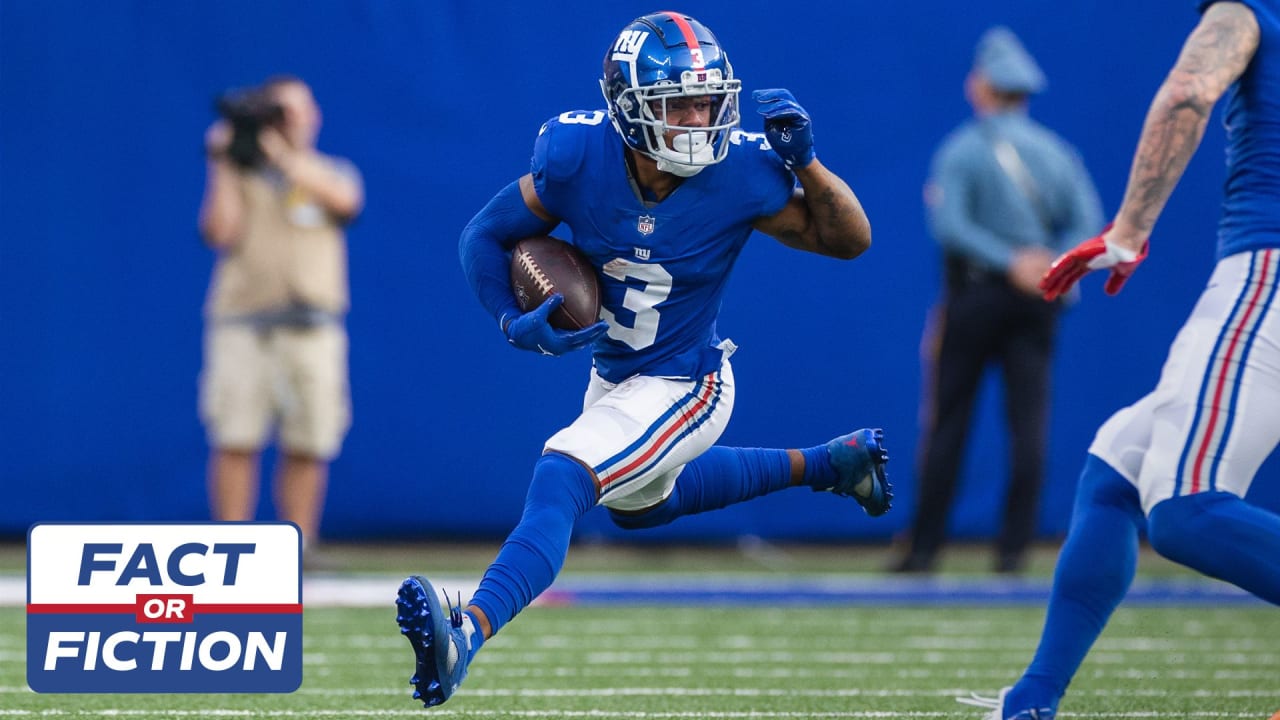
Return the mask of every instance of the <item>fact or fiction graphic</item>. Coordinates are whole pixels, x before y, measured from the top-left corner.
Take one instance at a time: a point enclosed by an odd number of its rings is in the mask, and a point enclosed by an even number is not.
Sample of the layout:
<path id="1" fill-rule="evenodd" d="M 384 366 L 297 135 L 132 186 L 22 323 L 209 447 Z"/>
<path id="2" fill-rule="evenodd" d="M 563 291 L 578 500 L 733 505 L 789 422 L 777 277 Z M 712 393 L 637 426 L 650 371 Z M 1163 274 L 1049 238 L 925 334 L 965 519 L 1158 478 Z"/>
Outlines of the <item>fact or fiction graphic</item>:
<path id="1" fill-rule="evenodd" d="M 28 533 L 27 680 L 33 691 L 45 693 L 213 693 L 292 692 L 302 684 L 301 540 L 297 526 L 288 523 L 110 524 L 47 524 L 35 524 Z"/>

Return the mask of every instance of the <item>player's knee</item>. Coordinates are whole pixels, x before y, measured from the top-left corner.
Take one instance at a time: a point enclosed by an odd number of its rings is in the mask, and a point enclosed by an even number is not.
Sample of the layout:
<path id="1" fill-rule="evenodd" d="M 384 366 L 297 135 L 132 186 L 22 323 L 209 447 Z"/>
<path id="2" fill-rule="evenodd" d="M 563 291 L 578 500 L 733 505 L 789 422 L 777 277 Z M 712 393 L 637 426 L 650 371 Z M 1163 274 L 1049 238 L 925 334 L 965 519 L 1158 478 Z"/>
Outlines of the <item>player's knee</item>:
<path id="1" fill-rule="evenodd" d="M 1080 478 L 1076 501 L 1075 514 L 1082 514 L 1088 505 L 1110 507 L 1124 511 L 1138 519 L 1142 516 L 1141 499 L 1136 487 L 1110 465 L 1096 456 L 1089 455 Z"/>
<path id="2" fill-rule="evenodd" d="M 1148 539 L 1153 549 L 1162 556 L 1185 565 L 1194 565 L 1195 558 L 1205 551 L 1216 552 L 1212 539 L 1205 537 L 1206 509 L 1214 500 L 1209 493 L 1169 498 L 1155 505 L 1148 516 Z"/>
<path id="3" fill-rule="evenodd" d="M 668 524 L 678 516 L 673 504 L 669 499 L 652 508 L 636 512 L 628 512 L 609 509 L 610 518 L 615 525 L 626 530 L 637 530 L 657 527 Z"/>
<path id="4" fill-rule="evenodd" d="M 533 477 L 526 501 L 526 508 L 532 505 L 550 505 L 557 506 L 569 502 L 578 516 L 595 506 L 598 495 L 598 489 L 590 471 L 578 461 L 561 453 L 550 452 L 541 456 L 535 465 Z"/>

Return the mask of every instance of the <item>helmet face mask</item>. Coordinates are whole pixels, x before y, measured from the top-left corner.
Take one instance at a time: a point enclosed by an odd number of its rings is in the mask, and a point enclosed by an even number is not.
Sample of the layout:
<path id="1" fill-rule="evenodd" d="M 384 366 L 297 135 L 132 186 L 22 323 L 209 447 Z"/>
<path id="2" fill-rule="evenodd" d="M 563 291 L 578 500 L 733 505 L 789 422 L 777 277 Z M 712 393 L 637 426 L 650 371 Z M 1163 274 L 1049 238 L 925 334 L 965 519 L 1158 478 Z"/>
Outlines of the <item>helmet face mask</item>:
<path id="1" fill-rule="evenodd" d="M 601 85 L 613 124 L 628 146 L 656 160 L 660 170 L 687 177 L 724 159 L 728 151 L 728 134 L 739 122 L 737 97 L 742 85 L 733 75 L 729 60 L 710 31 L 694 19 L 664 11 L 639 18 L 623 29 L 606 55 Z M 677 124 L 695 117 L 698 124 Z"/>

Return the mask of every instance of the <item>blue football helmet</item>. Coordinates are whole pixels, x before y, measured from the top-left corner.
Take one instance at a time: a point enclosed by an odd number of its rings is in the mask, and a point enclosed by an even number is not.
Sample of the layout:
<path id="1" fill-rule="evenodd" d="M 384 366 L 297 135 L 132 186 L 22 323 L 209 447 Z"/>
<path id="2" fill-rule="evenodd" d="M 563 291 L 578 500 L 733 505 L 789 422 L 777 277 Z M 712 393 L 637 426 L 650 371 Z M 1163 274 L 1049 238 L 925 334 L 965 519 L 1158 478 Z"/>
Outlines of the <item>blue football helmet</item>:
<path id="1" fill-rule="evenodd" d="M 709 29 L 693 18 L 673 12 L 658 12 L 635 19 L 620 32 L 604 59 L 601 86 L 613 124 L 628 146 L 656 160 L 660 170 L 687 177 L 724 159 L 729 149 L 728 133 L 740 123 L 737 98 L 742 83 L 735 79 L 725 52 Z M 710 124 L 701 128 L 668 124 L 668 103 L 685 97 L 710 100 Z M 666 133 L 677 132 L 668 143 Z"/>

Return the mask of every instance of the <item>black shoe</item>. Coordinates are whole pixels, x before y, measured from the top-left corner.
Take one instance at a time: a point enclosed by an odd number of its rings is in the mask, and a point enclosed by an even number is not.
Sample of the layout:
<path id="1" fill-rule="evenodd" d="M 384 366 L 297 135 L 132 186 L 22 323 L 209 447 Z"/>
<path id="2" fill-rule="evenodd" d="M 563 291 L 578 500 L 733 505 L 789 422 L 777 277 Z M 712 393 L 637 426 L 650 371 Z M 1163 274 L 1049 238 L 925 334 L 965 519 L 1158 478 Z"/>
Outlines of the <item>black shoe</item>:
<path id="1" fill-rule="evenodd" d="M 908 553 L 902 557 L 899 561 L 889 567 L 889 571 L 893 573 L 904 574 L 925 574 L 934 572 L 935 559 L 931 556 L 912 553 Z"/>
<path id="2" fill-rule="evenodd" d="M 994 565 L 993 569 L 995 573 L 1007 575 L 1020 574 L 1024 568 L 1024 560 L 1023 555 L 1003 554 L 998 556 Z"/>

